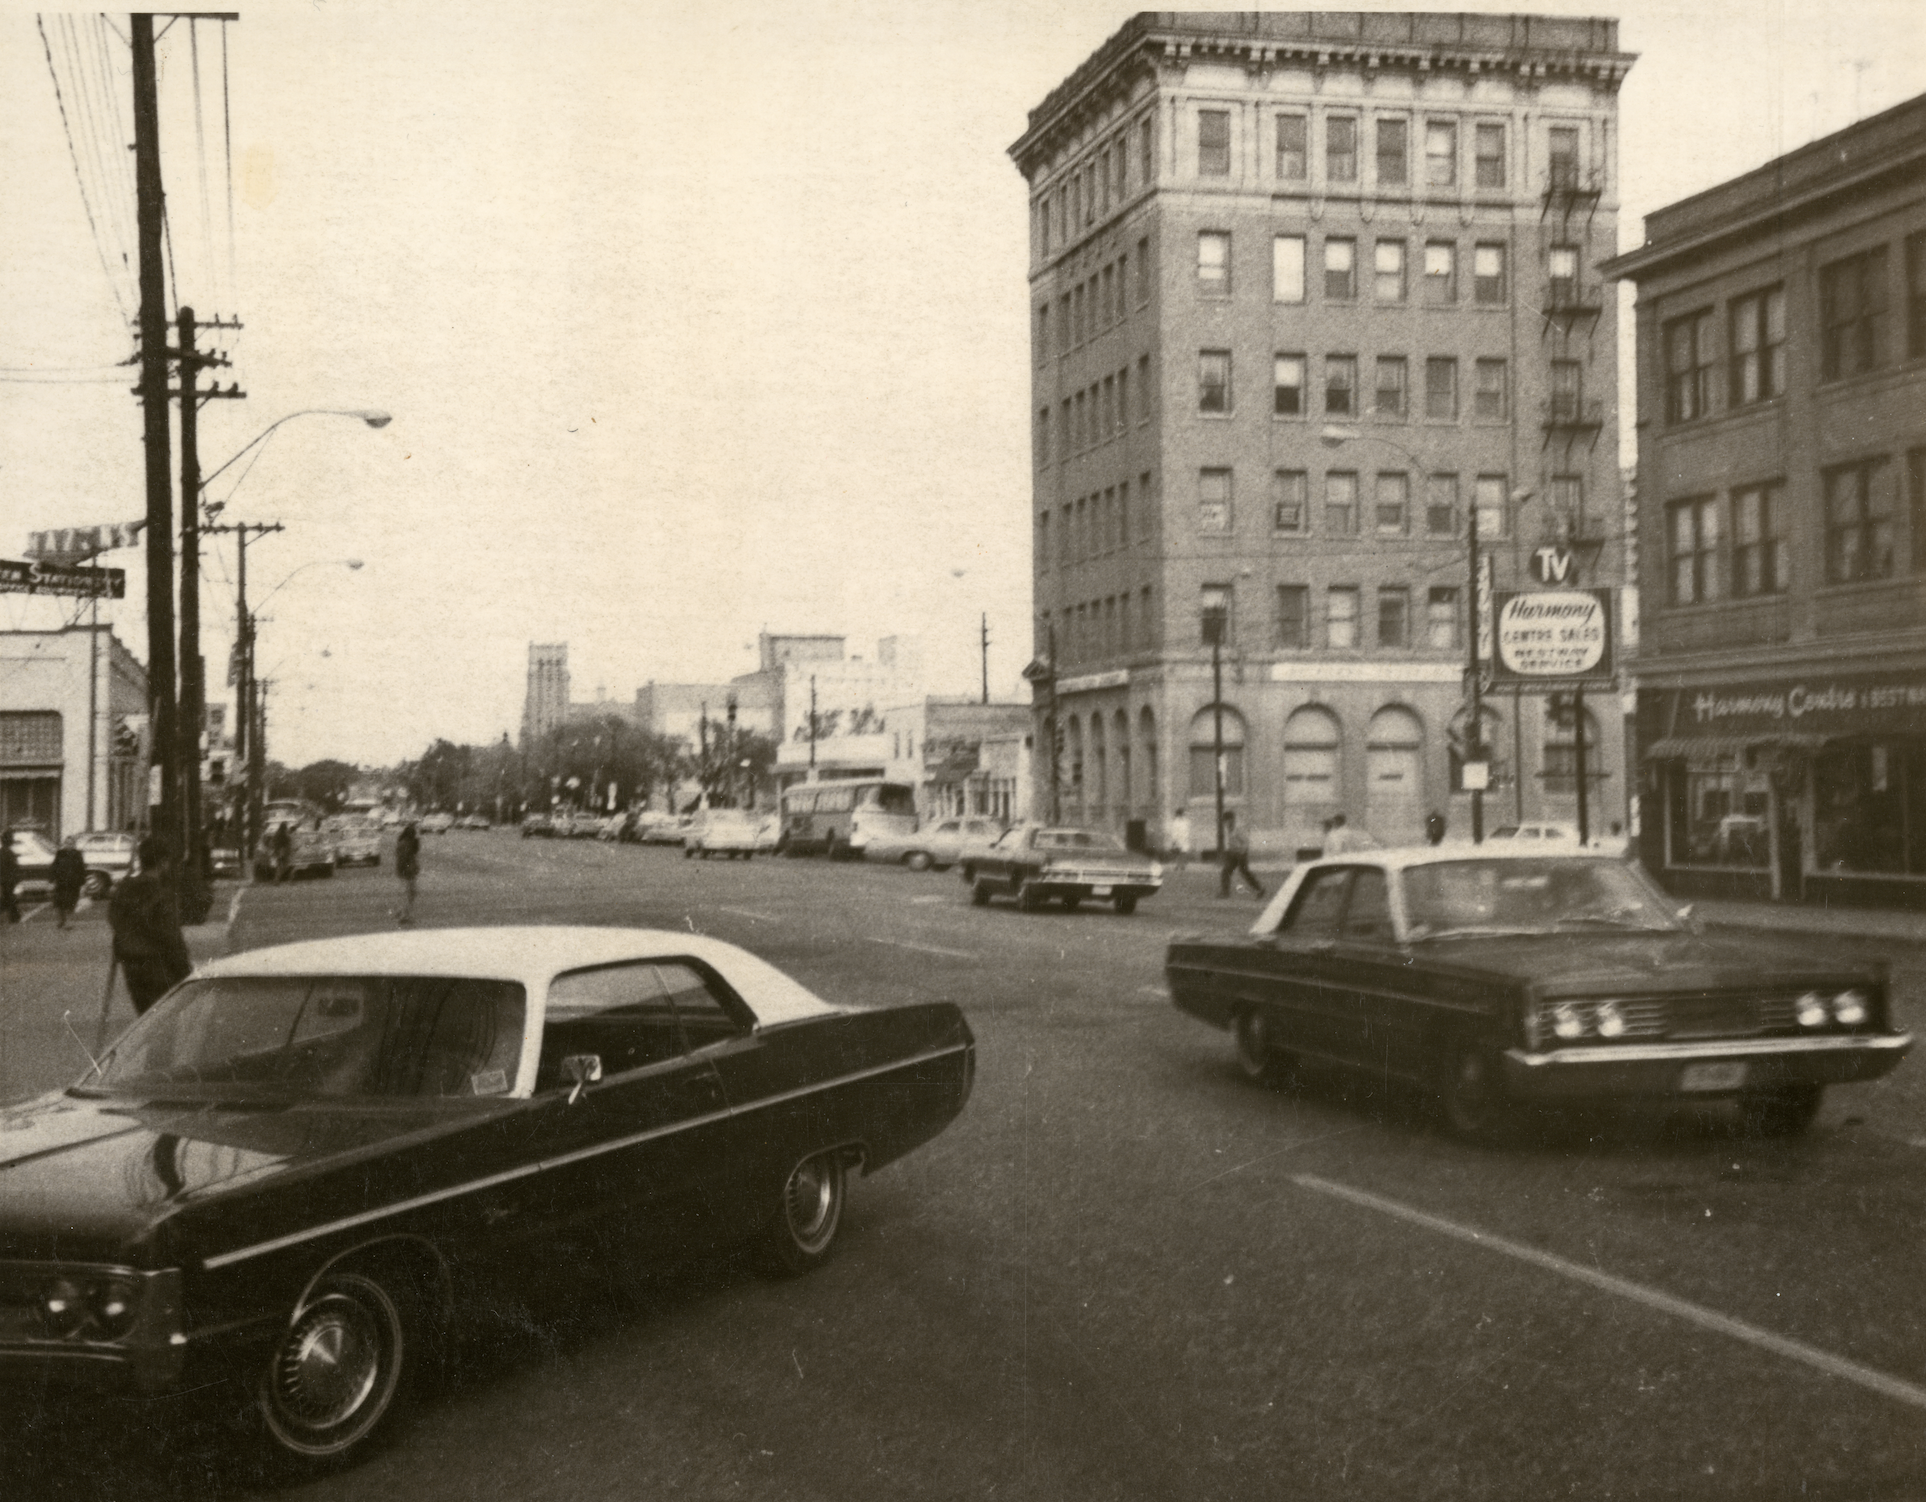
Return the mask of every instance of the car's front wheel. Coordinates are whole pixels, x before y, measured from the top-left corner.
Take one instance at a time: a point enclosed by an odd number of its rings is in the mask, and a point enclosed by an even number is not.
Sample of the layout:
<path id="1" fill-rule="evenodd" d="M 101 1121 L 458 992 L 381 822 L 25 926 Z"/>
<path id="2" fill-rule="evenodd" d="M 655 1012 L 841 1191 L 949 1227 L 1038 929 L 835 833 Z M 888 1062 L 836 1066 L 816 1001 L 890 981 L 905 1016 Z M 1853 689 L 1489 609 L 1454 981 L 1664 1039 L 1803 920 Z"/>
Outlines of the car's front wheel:
<path id="1" fill-rule="evenodd" d="M 910 869 L 920 871 L 929 869 L 932 864 L 931 858 L 927 852 L 919 850 L 914 850 L 905 854 L 903 858 L 903 864 Z"/>
<path id="2" fill-rule="evenodd" d="M 286 1456 L 310 1464 L 330 1464 L 346 1460 L 371 1442 L 395 1411 L 412 1356 L 406 1301 L 379 1278 L 360 1272 L 332 1273 L 321 1281 L 295 1311 L 275 1345 L 261 1378 L 255 1405 L 271 1444 Z"/>
<path id="3" fill-rule="evenodd" d="M 1292 1062 L 1289 1056 L 1278 1049 L 1270 1019 L 1261 1009 L 1253 1007 L 1238 1013 L 1233 1024 L 1233 1034 L 1236 1059 L 1240 1072 L 1254 1083 L 1272 1084 L 1280 1082 L 1292 1072 Z"/>
<path id="4" fill-rule="evenodd" d="M 776 1271 L 786 1274 L 801 1274 L 821 1265 L 829 1257 L 839 1225 L 846 1193 L 846 1170 L 840 1154 L 823 1152 L 804 1160 L 792 1170 L 783 1188 L 780 1201 L 764 1232 L 765 1248 Z"/>
<path id="5" fill-rule="evenodd" d="M 1822 1104 L 1823 1087 L 1815 1084 L 1787 1086 L 1742 1097 L 1740 1103 L 1741 1122 L 1748 1134 L 1759 1137 L 1792 1137 L 1804 1133 L 1814 1121 Z"/>
<path id="6" fill-rule="evenodd" d="M 111 888 L 111 878 L 103 871 L 88 871 L 85 876 L 82 886 L 83 893 L 91 899 L 97 899 L 107 896 Z"/>
<path id="7" fill-rule="evenodd" d="M 1517 1127 L 1517 1107 L 1505 1090 L 1496 1061 L 1486 1050 L 1464 1047 L 1453 1054 L 1439 1087 L 1439 1105 L 1446 1126 L 1458 1138 L 1483 1145 L 1495 1145 L 1508 1139 Z"/>

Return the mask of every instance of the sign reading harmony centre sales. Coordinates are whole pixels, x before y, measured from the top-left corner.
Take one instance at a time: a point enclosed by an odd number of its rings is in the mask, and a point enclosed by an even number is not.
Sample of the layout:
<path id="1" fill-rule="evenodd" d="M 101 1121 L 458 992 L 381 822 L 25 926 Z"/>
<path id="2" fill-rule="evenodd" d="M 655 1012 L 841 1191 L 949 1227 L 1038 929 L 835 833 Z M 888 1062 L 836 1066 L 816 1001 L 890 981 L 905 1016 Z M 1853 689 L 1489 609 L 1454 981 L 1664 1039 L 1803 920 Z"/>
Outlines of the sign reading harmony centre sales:
<path id="1" fill-rule="evenodd" d="M 1613 676 L 1610 590 L 1563 590 L 1495 594 L 1495 656 L 1491 667 L 1494 682 L 1609 682 Z"/>

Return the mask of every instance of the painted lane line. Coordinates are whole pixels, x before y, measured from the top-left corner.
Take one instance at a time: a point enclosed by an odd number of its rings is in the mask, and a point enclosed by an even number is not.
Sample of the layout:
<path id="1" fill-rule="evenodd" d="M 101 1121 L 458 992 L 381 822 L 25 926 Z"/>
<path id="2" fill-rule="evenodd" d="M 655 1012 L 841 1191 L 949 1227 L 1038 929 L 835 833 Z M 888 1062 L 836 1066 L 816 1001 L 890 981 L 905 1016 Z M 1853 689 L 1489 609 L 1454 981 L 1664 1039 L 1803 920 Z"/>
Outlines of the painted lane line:
<path id="1" fill-rule="evenodd" d="M 935 946 L 870 936 L 868 942 L 895 947 L 916 952 L 963 959 L 978 959 L 977 953 Z"/>
<path id="2" fill-rule="evenodd" d="M 1490 1249 L 1716 1333 L 1722 1334 L 1917 1408 L 1926 1409 L 1926 1388 L 1663 1292 L 1504 1238 L 1469 1227 L 1364 1191 L 1307 1174 L 1297 1174 L 1292 1180 L 1303 1188 L 1350 1202 L 1459 1240 Z"/>
<path id="3" fill-rule="evenodd" d="M 716 911 L 744 917 L 760 922 L 775 922 L 779 921 L 776 917 L 752 910 L 724 906 L 726 907 L 717 907 Z"/>

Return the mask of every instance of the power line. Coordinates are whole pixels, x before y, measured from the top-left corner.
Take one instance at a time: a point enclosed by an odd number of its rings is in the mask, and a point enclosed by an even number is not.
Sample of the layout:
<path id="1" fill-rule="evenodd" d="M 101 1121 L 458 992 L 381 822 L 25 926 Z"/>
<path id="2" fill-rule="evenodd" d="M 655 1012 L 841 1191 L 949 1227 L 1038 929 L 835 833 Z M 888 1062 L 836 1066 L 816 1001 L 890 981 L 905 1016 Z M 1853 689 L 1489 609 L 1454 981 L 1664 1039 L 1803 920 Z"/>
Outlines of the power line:
<path id="1" fill-rule="evenodd" d="M 198 19 L 190 17 L 190 54 L 196 140 L 196 163 L 198 176 L 203 234 L 206 241 L 210 274 L 215 260 L 207 166 L 207 154 L 203 110 L 203 96 L 198 39 Z"/>
<path id="2" fill-rule="evenodd" d="M 223 124 L 228 250 L 229 294 L 238 307 L 238 287 L 235 266 L 236 232 L 235 225 L 231 117 L 228 54 L 228 27 L 224 20 L 221 29 L 221 57 Z"/>
<path id="3" fill-rule="evenodd" d="M 36 14 L 36 25 L 43 43 L 43 50 L 55 90 L 63 127 L 88 221 L 105 276 L 123 320 L 128 316 L 127 306 L 108 263 L 106 251 L 87 191 L 74 141 L 72 127 L 42 18 Z"/>

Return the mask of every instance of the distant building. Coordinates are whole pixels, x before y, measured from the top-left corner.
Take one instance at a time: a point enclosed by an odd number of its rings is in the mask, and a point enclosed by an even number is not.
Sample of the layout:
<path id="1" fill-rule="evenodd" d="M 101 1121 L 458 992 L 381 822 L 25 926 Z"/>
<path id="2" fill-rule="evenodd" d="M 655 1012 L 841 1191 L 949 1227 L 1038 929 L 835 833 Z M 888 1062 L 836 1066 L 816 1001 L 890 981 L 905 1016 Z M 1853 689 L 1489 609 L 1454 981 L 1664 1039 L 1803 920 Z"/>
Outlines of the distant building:
<path id="1" fill-rule="evenodd" d="M 1160 840 L 1174 809 L 1210 844 L 1216 783 L 1260 849 L 1316 845 L 1324 818 L 1341 809 L 1386 840 L 1418 839 L 1433 808 L 1466 834 L 1472 798 L 1461 777 L 1471 599 L 1467 520 L 1474 514 L 1495 590 L 1518 589 L 1537 545 L 1568 547 L 1586 587 L 1619 584 L 1615 300 L 1595 269 L 1616 248 L 1617 93 L 1631 63 L 1609 18 L 1338 11 L 1137 14 L 1035 108 L 1011 155 L 1029 183 L 1036 744 L 1044 747 L 1053 692 L 1060 750 L 1036 758 L 1041 812 Z M 1626 815 L 1622 716 L 1606 691 L 1579 715 L 1554 713 L 1547 692 L 1488 695 L 1486 824 L 1576 815 L 1575 725 L 1588 726 L 1590 815 L 1599 828 Z M 1221 763 L 1205 605 L 1224 609 Z"/>
<path id="2" fill-rule="evenodd" d="M 631 716 L 641 728 L 681 740 L 692 751 L 700 748 L 705 735 L 705 725 L 727 725 L 732 719 L 740 729 L 773 735 L 779 719 L 774 684 L 755 681 L 756 674 L 728 683 L 694 684 L 668 684 L 651 682 L 637 690 Z"/>
<path id="3" fill-rule="evenodd" d="M 143 819 L 147 682 L 144 668 L 107 626 L 76 625 L 57 631 L 0 631 L 0 826 L 34 826 L 54 840 L 90 829 L 134 829 Z"/>
<path id="4" fill-rule="evenodd" d="M 567 721 L 570 701 L 570 680 L 567 643 L 531 644 L 528 649 L 528 666 L 522 729 L 522 746 L 527 748 Z"/>
<path id="5" fill-rule="evenodd" d="M 1020 741 L 1029 736 L 1032 710 L 1028 703 L 983 703 L 976 699 L 927 696 L 892 704 L 884 710 L 883 728 L 889 739 L 889 754 L 882 775 L 915 788 L 918 815 L 926 820 L 970 814 L 987 814 L 1010 819 L 1019 800 L 1009 780 L 1014 770 L 1002 767 L 987 747 L 1012 739 Z"/>
<path id="6" fill-rule="evenodd" d="M 1645 245 L 1603 268 L 1637 284 L 1639 447 L 1637 531 L 1640 582 L 1638 736 L 1644 764 L 1643 859 L 1677 893 L 1926 907 L 1926 94 L 1648 216 Z"/>

